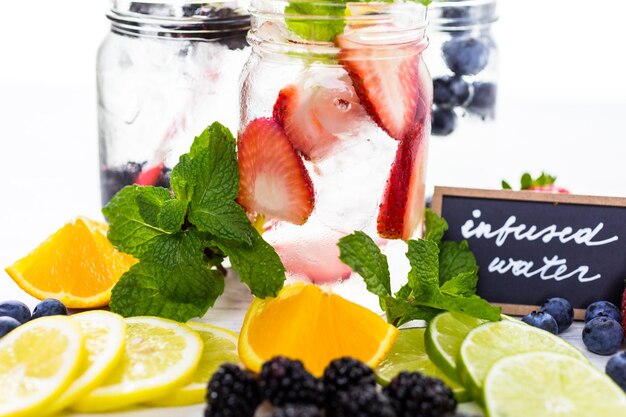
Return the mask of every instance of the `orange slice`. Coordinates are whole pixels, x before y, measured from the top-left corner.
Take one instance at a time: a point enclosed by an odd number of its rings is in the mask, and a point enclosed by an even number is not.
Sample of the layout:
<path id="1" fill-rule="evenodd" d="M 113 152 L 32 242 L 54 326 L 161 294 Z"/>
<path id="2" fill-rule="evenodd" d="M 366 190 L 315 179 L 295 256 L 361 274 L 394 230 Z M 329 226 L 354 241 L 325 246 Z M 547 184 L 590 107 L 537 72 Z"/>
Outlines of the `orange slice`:
<path id="1" fill-rule="evenodd" d="M 25 292 L 38 299 L 53 298 L 60 299 L 68 308 L 91 308 L 105 306 L 109 302 L 112 288 L 119 279 L 136 261 L 132 256 L 117 251 L 105 236 L 108 228 L 106 224 L 79 217 L 57 231 L 28 255 L 7 268 L 6 271 L 11 277 Z"/>
<path id="2" fill-rule="evenodd" d="M 296 283 L 284 287 L 276 298 L 254 299 L 246 315 L 239 339 L 238 349 L 240 358 L 244 365 L 252 371 L 259 372 L 264 362 L 278 355 L 301 360 L 310 373 L 320 377 L 329 362 L 339 357 L 348 356 L 361 360 L 373 368 L 385 357 L 398 335 L 398 330 L 371 311 L 315 285 L 302 283 Z"/>

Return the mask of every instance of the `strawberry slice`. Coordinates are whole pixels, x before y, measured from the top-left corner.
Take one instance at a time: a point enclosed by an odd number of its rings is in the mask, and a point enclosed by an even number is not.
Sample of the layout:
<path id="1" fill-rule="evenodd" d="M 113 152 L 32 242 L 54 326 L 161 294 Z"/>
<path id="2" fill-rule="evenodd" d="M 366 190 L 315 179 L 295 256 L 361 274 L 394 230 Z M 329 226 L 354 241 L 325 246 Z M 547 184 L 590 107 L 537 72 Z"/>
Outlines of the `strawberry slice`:
<path id="1" fill-rule="evenodd" d="M 375 122 L 393 138 L 401 141 L 413 127 L 419 99 L 419 86 L 418 72 L 423 46 L 412 43 L 392 47 L 377 45 L 366 41 L 368 30 L 357 30 L 350 33 L 338 36 L 337 41 L 340 47 L 339 60 L 351 77 L 356 92 L 360 99 L 363 106 Z"/>
<path id="2" fill-rule="evenodd" d="M 387 239 L 400 239 L 407 240 L 411 238 L 416 228 L 422 220 L 425 203 L 425 171 L 427 147 L 429 128 L 429 124 L 419 124 L 400 141 L 386 186 L 383 201 L 380 206 L 377 222 L 378 235 Z"/>
<path id="3" fill-rule="evenodd" d="M 135 178 L 135 184 L 142 186 L 153 186 L 158 183 L 162 176 L 162 171 L 164 167 L 164 163 L 161 163 L 144 170 Z"/>
<path id="4" fill-rule="evenodd" d="M 260 118 L 252 121 L 238 137 L 238 160 L 240 172 L 240 181 L 238 201 L 247 211 L 261 214 L 277 219 L 300 225 L 306 222 L 314 207 L 314 192 L 311 180 L 301 158 L 294 149 L 281 126 L 274 119 Z"/>
<path id="5" fill-rule="evenodd" d="M 316 74 L 316 77 L 303 77 L 298 84 L 292 84 L 287 86 L 280 91 L 273 109 L 273 115 L 276 121 L 281 124 L 294 147 L 298 151 L 306 158 L 313 161 L 317 161 L 327 156 L 339 140 L 337 135 L 352 130 L 355 122 L 365 113 L 353 88 L 350 79 L 346 75 L 338 78 L 331 74 Z"/>

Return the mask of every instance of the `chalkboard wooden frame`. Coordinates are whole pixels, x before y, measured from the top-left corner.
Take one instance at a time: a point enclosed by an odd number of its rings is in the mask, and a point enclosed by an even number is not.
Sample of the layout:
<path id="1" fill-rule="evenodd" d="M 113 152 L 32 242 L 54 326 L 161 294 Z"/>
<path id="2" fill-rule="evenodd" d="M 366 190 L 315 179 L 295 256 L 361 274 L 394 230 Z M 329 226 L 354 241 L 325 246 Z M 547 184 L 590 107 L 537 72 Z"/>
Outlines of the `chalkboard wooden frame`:
<path id="1" fill-rule="evenodd" d="M 622 207 L 626 208 L 626 198 L 583 195 L 563 194 L 541 192 L 525 191 L 501 190 L 474 189 L 468 188 L 444 187 L 436 186 L 432 200 L 432 208 L 437 214 L 441 215 L 443 207 L 443 201 L 444 197 L 457 197 L 496 200 L 502 200 L 549 203 L 558 204 L 603 206 L 616 207 Z M 492 303 L 502 307 L 504 313 L 514 315 L 525 315 L 533 311 L 538 310 L 539 306 L 535 305 L 505 304 L 501 303 Z M 575 319 L 580 320 L 584 319 L 585 309 L 574 309 Z"/>

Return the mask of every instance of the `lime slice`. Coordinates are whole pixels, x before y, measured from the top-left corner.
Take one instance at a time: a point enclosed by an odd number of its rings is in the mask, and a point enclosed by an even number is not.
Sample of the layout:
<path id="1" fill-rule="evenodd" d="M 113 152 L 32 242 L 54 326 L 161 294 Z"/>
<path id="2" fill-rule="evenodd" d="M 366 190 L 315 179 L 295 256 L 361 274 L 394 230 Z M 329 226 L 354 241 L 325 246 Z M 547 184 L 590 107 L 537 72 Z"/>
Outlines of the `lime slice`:
<path id="1" fill-rule="evenodd" d="M 626 396 L 618 386 L 605 375 L 588 364 L 566 355 L 544 352 L 533 352 L 506 357 L 493 365 L 485 380 L 484 393 L 484 402 L 489 417 L 553 417 L 626 416 Z"/>
<path id="2" fill-rule="evenodd" d="M 84 338 L 77 323 L 66 316 L 55 316 L 33 320 L 17 328 L 0 340 L 0 416 L 5 417 L 32 416 L 45 414 L 50 403 L 67 388 L 79 370 L 86 356 Z"/>
<path id="3" fill-rule="evenodd" d="M 193 376 L 192 382 L 161 399 L 149 403 L 155 406 L 179 406 L 206 402 L 207 384 L 215 371 L 224 363 L 230 363 L 239 364 L 239 357 L 237 351 L 237 343 L 238 335 L 226 329 L 201 323 L 191 322 L 187 323 L 198 334 L 204 343 L 203 352 L 198 366 Z"/>
<path id="4" fill-rule="evenodd" d="M 588 364 L 588 362 L 584 354 L 564 340 L 548 332 L 531 326 L 523 325 L 510 321 L 502 321 L 483 324 L 470 332 L 461 345 L 457 367 L 461 381 L 475 399 L 480 401 L 483 384 L 488 371 L 495 362 L 507 356 L 522 353 L 537 351 L 551 352 L 565 354 Z"/>
<path id="5" fill-rule="evenodd" d="M 386 385 L 397 375 L 403 371 L 414 372 L 416 371 L 429 376 L 439 378 L 448 386 L 453 390 L 456 399 L 460 402 L 468 401 L 469 397 L 466 390 L 460 385 L 449 378 L 430 360 L 425 347 L 424 335 L 426 330 L 423 328 L 412 328 L 401 330 L 397 339 L 386 357 L 377 367 L 376 372 L 379 381 L 382 385 Z"/>
<path id="6" fill-rule="evenodd" d="M 154 317 L 136 317 L 126 319 L 127 327 L 125 342 L 125 353 L 120 363 L 107 378 L 102 385 L 72 405 L 73 409 L 84 412 L 97 412 L 115 409 L 160 398 L 187 384 L 191 379 L 200 359 L 202 351 L 202 342 L 199 336 L 187 326 L 173 321 Z"/>
<path id="7" fill-rule="evenodd" d="M 456 367 L 456 362 L 461 345 L 468 333 L 486 321 L 460 313 L 445 312 L 435 317 L 429 324 L 425 336 L 425 344 L 427 353 L 433 362 L 451 379 L 460 383 Z"/>
<path id="8" fill-rule="evenodd" d="M 62 395 L 48 408 L 48 412 L 52 413 L 62 410 L 101 384 L 123 357 L 124 349 L 124 341 L 126 330 L 126 324 L 122 316 L 106 311 L 95 310 L 74 315 L 70 318 L 78 323 L 85 338 L 85 344 L 87 352 L 87 356 L 77 377 Z"/>

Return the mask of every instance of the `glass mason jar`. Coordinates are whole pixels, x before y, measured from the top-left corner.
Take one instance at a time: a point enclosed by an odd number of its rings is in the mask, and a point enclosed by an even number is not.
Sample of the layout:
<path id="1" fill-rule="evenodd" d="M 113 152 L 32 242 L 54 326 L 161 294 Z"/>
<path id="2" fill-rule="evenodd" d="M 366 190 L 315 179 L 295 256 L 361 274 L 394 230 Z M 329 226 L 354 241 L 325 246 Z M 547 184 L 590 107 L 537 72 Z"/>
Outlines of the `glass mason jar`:
<path id="1" fill-rule="evenodd" d="M 97 64 L 98 108 L 101 184 L 102 203 L 106 204 L 114 194 L 126 185 L 133 184 L 169 186 L 169 172 L 181 154 L 187 152 L 195 136 L 204 130 L 212 121 L 219 121 L 236 132 L 238 125 L 238 76 L 249 54 L 246 36 L 250 26 L 250 18 L 245 5 L 233 0 L 212 2 L 208 0 L 179 2 L 115 0 L 107 16 L 111 22 L 111 31 L 100 47 Z"/>
<path id="2" fill-rule="evenodd" d="M 433 76 L 434 84 L 434 102 L 432 135 L 437 136 L 447 136 L 453 134 L 465 138 L 483 136 L 496 117 L 497 79 L 497 47 L 492 31 L 493 24 L 497 21 L 496 8 L 496 0 L 448 0 L 443 2 L 436 1 L 429 7 L 429 37 L 431 42 L 425 58 Z"/>
<path id="3" fill-rule="evenodd" d="M 241 116 L 238 144 L 240 171 L 239 203 L 265 228 L 263 236 L 278 252 L 291 278 L 323 283 L 340 281 L 350 276 L 351 270 L 339 260 L 338 239 L 357 230 L 364 231 L 382 247 L 392 239 L 402 240 L 420 234 L 424 208 L 424 181 L 432 102 L 432 81 L 421 55 L 428 43 L 425 36 L 426 7 L 411 1 L 387 3 L 313 3 L 309 1 L 251 0 L 252 27 L 248 37 L 253 50 L 241 76 Z"/>

